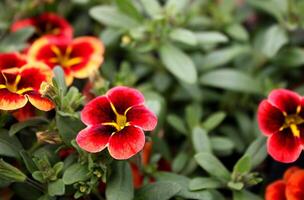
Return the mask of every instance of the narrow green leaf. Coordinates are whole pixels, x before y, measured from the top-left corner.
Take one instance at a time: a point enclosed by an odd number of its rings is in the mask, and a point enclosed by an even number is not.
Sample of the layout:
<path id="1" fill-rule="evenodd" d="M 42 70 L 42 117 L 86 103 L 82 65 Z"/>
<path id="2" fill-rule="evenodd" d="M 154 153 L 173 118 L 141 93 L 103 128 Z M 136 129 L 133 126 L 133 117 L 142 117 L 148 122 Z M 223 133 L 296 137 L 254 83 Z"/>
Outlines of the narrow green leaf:
<path id="1" fill-rule="evenodd" d="M 134 191 L 132 179 L 131 169 L 129 163 L 128 163 L 124 161 L 116 161 L 113 166 L 113 170 L 108 180 L 106 190 L 106 199 L 109 200 L 132 200 L 134 197 Z"/>
<path id="2" fill-rule="evenodd" d="M 172 40 L 180 42 L 185 44 L 194 46 L 197 45 L 197 39 L 194 33 L 189 30 L 180 28 L 176 28 L 178 29 L 173 29 L 171 33 L 170 32 L 170 37 Z"/>
<path id="3" fill-rule="evenodd" d="M 142 20 L 142 16 L 141 15 L 133 4 L 132 0 L 116 0 L 116 3 L 120 11 L 121 11 L 131 17 L 137 20 L 137 21 L 141 21 Z"/>
<path id="4" fill-rule="evenodd" d="M 264 161 L 267 156 L 266 139 L 266 137 L 262 136 L 260 136 L 250 144 L 250 145 L 244 154 L 245 155 L 249 155 L 251 159 L 252 168 L 254 168 L 258 166 Z"/>
<path id="5" fill-rule="evenodd" d="M 120 28 L 129 29 L 133 27 L 138 26 L 138 22 L 132 18 L 129 17 L 121 12 L 115 8 L 110 6 L 96 6 L 92 8 L 91 8 L 89 12 L 90 16 L 99 22 L 103 24 L 111 27 L 115 27 Z"/>
<path id="6" fill-rule="evenodd" d="M 189 155 L 182 151 L 182 152 L 179 153 L 175 158 L 172 163 L 172 171 L 177 173 L 181 172 L 188 163 L 189 157 Z"/>
<path id="7" fill-rule="evenodd" d="M 212 176 L 224 181 L 229 181 L 230 177 L 230 173 L 222 163 L 215 157 L 212 154 L 204 152 L 202 152 L 195 155 L 195 158 L 198 164 L 207 172 Z"/>
<path id="8" fill-rule="evenodd" d="M 163 12 L 162 8 L 158 1 L 154 0 L 140 0 L 141 3 L 144 8 L 144 9 L 148 15 L 152 18 L 160 18 L 162 16 L 162 12 Z"/>
<path id="9" fill-rule="evenodd" d="M 207 134 L 206 130 L 203 129 L 199 127 L 195 127 L 192 132 L 192 142 L 196 153 L 203 152 L 211 152 L 211 146 L 209 138 Z"/>
<path id="10" fill-rule="evenodd" d="M 32 173 L 38 170 L 30 155 L 25 150 L 21 150 L 20 153 L 22 159 L 27 169 L 30 173 Z"/>
<path id="11" fill-rule="evenodd" d="M 195 36 L 198 43 L 202 45 L 207 45 L 220 43 L 224 43 L 228 42 L 229 39 L 223 34 L 219 32 L 211 31 L 207 32 L 208 31 L 204 32 L 195 32 Z"/>
<path id="12" fill-rule="evenodd" d="M 84 181 L 89 178 L 89 172 L 87 168 L 88 167 L 79 163 L 76 163 L 68 167 L 65 171 L 63 175 L 63 180 L 64 184 L 69 185 L 70 185 L 79 181 Z"/>
<path id="13" fill-rule="evenodd" d="M 250 172 L 251 168 L 251 159 L 249 155 L 245 155 L 239 159 L 235 165 L 233 169 L 233 173 L 236 174 L 244 174 Z"/>
<path id="14" fill-rule="evenodd" d="M 221 124 L 226 117 L 226 113 L 221 111 L 217 111 L 219 112 L 216 112 L 211 115 L 202 123 L 202 127 L 209 132 L 214 129 L 220 124 Z"/>
<path id="15" fill-rule="evenodd" d="M 4 129 L 0 129 L 0 155 L 5 156 L 17 158 L 19 159 L 20 158 L 19 151 L 23 150 L 23 148 L 17 137 L 13 136 L 9 136 L 8 131 Z"/>
<path id="16" fill-rule="evenodd" d="M 224 186 L 223 185 L 219 180 L 212 178 L 208 178 L 198 177 L 193 179 L 189 182 L 189 189 L 193 191 L 199 190 L 210 189 L 216 189 Z"/>
<path id="17" fill-rule="evenodd" d="M 261 93 L 261 88 L 258 82 L 254 79 L 248 75 L 239 71 L 232 69 L 221 69 L 217 70 L 214 70 L 210 72 L 203 74 L 200 78 L 200 82 L 201 84 L 215 87 L 223 89 L 241 92 L 248 93 Z"/>
<path id="18" fill-rule="evenodd" d="M 278 65 L 288 68 L 289 67 L 302 67 L 304 64 L 304 50 L 301 48 L 296 47 L 292 47 L 290 48 L 285 48 L 280 51 L 274 59 L 274 62 Z"/>
<path id="19" fill-rule="evenodd" d="M 28 127 L 37 126 L 42 124 L 49 123 L 49 120 L 45 119 L 47 118 L 41 117 L 34 117 L 25 121 L 19 122 L 14 124 L 10 127 L 9 134 L 11 136 L 17 133 L 21 130 Z"/>
<path id="20" fill-rule="evenodd" d="M 172 114 L 169 114 L 167 117 L 167 122 L 175 129 L 181 133 L 185 134 L 186 136 L 187 134 L 187 129 L 185 124 L 181 118 L 176 115 Z"/>
<path id="21" fill-rule="evenodd" d="M 221 136 L 213 136 L 215 137 L 211 137 L 210 140 L 212 148 L 217 155 L 221 155 L 223 156 L 231 154 L 234 148 L 234 144 L 229 138 Z"/>
<path id="22" fill-rule="evenodd" d="M 197 71 L 195 66 L 193 62 L 189 56 L 179 49 L 172 45 L 169 44 L 161 46 L 160 51 L 159 51 L 161 59 L 167 69 L 175 76 L 179 79 L 187 83 L 192 84 L 196 82 L 197 80 Z"/>

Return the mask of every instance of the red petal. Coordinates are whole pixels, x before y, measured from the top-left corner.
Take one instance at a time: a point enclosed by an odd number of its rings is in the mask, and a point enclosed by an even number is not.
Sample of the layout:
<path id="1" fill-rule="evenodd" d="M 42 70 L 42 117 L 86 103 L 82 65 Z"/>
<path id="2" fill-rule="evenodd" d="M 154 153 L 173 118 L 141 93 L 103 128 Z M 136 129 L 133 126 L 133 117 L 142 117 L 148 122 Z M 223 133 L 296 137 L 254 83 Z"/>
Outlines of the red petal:
<path id="1" fill-rule="evenodd" d="M 26 64 L 26 60 L 18 53 L 14 52 L 15 53 L 1 53 L 0 56 L 0 69 L 3 70 L 3 69 L 16 67 L 19 68 L 24 65 Z"/>
<path id="2" fill-rule="evenodd" d="M 285 129 L 284 131 L 278 132 L 273 134 L 268 140 L 268 153 L 276 160 L 280 162 L 286 163 L 290 163 L 296 161 L 300 155 L 302 149 L 301 145 L 300 140 L 293 136 L 293 135 L 290 130 L 291 129 Z"/>
<path id="3" fill-rule="evenodd" d="M 278 180 L 267 186 L 265 194 L 265 200 L 287 200 L 285 194 L 285 190 L 286 186 L 283 180 Z"/>
<path id="4" fill-rule="evenodd" d="M 75 58 L 79 57 L 83 60 L 78 64 L 72 65 L 70 68 L 76 78 L 86 78 L 91 74 L 93 73 L 99 68 L 103 61 L 104 47 L 103 43 L 98 39 L 94 37 L 80 37 L 73 40 L 72 45 L 72 49 L 71 58 Z"/>
<path id="5" fill-rule="evenodd" d="M 96 125 L 98 126 L 94 126 L 88 127 L 79 132 L 76 138 L 76 141 L 79 146 L 83 149 L 89 152 L 94 153 L 99 152 L 106 148 L 107 144 L 111 135 L 114 130 L 111 126 L 106 126 Z"/>
<path id="6" fill-rule="evenodd" d="M 127 121 L 132 125 L 137 126 L 141 128 L 146 131 L 150 131 L 154 130 L 157 124 L 157 118 L 155 114 L 145 107 L 141 105 L 140 106 L 136 106 L 131 108 L 127 113 Z"/>
<path id="7" fill-rule="evenodd" d="M 33 26 L 35 22 L 34 21 L 33 19 L 23 19 L 18 21 L 17 21 L 13 23 L 11 27 L 11 31 L 14 32 L 27 27 Z"/>
<path id="8" fill-rule="evenodd" d="M 130 158 L 131 157 L 143 149 L 145 142 L 145 136 L 142 130 L 133 126 L 128 126 L 126 127 L 120 131 L 112 135 L 109 141 L 108 149 L 110 154 L 113 158 L 121 160 Z"/>
<path id="9" fill-rule="evenodd" d="M 13 112 L 12 113 L 13 116 L 19 121 L 25 121 L 29 119 L 30 118 L 35 116 L 35 106 L 34 108 L 31 104 L 27 103 L 25 106 Z"/>
<path id="10" fill-rule="evenodd" d="M 284 117 L 283 113 L 277 108 L 271 105 L 267 100 L 263 100 L 260 104 L 258 108 L 258 115 L 257 113 L 258 119 L 258 123 L 261 130 L 265 135 L 269 135 L 274 133 L 278 131 L 284 123 L 285 118 Z"/>
<path id="11" fill-rule="evenodd" d="M 112 102 L 116 109 L 118 113 L 123 114 L 129 108 L 133 106 L 139 105 L 144 103 L 144 97 L 139 91 L 135 89 L 122 86 L 117 86 L 119 87 L 115 87 L 108 91 L 106 95 L 107 95 L 110 101 Z"/>
<path id="12" fill-rule="evenodd" d="M 0 89 L 0 109 L 3 110 L 15 110 L 24 107 L 28 101 L 28 100 L 25 96 L 17 94 L 18 93 L 13 93 L 9 91 L 6 89 Z"/>
<path id="13" fill-rule="evenodd" d="M 136 189 L 140 188 L 143 184 L 144 176 L 136 164 L 132 163 L 130 163 L 131 167 L 131 169 L 133 180 L 133 184 L 135 188 Z"/>
<path id="14" fill-rule="evenodd" d="M 289 167 L 288 170 L 285 171 L 283 179 L 285 180 L 283 181 L 288 181 L 291 176 L 296 172 L 301 169 L 298 167 L 292 166 L 294 167 Z"/>
<path id="15" fill-rule="evenodd" d="M 286 185 L 286 195 L 288 200 L 303 200 L 304 194 L 304 188 L 303 190 L 304 182 L 304 170 L 298 170 L 290 177 Z"/>
<path id="16" fill-rule="evenodd" d="M 268 99 L 271 104 L 276 107 L 280 109 L 280 110 L 289 114 L 293 114 L 296 113 L 297 108 L 300 104 L 301 106 L 301 96 L 294 92 L 289 90 L 283 89 L 275 89 L 277 90 L 273 90 L 269 95 Z"/>
<path id="17" fill-rule="evenodd" d="M 44 111 L 48 111 L 54 108 L 54 104 L 50 99 L 41 97 L 41 96 L 42 95 L 37 92 L 28 92 L 26 95 L 29 101 L 32 105 L 40 110 Z"/>
<path id="18" fill-rule="evenodd" d="M 81 118 L 83 122 L 87 125 L 95 125 L 100 124 L 106 122 L 111 122 L 116 120 L 116 118 L 115 114 L 114 114 L 109 101 L 106 96 L 102 96 L 98 97 L 89 102 L 84 108 L 81 113 Z"/>
<path id="19" fill-rule="evenodd" d="M 50 82 L 53 73 L 49 67 L 42 63 L 34 62 L 36 63 L 31 63 L 23 66 L 20 70 L 21 79 L 18 85 L 18 89 L 20 90 L 21 89 L 30 87 L 37 91 L 39 90 L 42 82 Z"/>

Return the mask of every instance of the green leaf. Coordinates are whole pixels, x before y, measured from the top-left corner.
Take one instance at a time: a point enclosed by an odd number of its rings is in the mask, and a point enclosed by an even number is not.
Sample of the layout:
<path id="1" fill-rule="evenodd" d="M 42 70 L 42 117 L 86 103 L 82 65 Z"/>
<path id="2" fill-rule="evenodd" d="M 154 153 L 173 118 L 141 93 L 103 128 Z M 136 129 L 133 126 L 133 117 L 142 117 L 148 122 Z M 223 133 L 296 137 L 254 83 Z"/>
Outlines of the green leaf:
<path id="1" fill-rule="evenodd" d="M 89 12 L 90 16 L 99 22 L 107 26 L 120 28 L 129 29 L 138 26 L 138 22 L 132 18 L 129 17 L 121 12 L 115 8 L 110 6 L 94 6 L 96 7 L 91 8 Z"/>
<path id="2" fill-rule="evenodd" d="M 181 118 L 176 115 L 172 114 L 169 114 L 167 117 L 167 122 L 175 129 L 179 131 L 179 132 L 184 134 L 187 135 L 187 129 L 185 124 Z"/>
<path id="3" fill-rule="evenodd" d="M 245 155 L 239 159 L 235 165 L 233 169 L 233 174 L 245 174 L 250 172 L 251 168 L 251 159 L 249 155 Z"/>
<path id="4" fill-rule="evenodd" d="M 287 68 L 290 67 L 302 67 L 304 64 L 304 50 L 301 48 L 296 47 L 292 47 L 290 48 L 285 48 L 280 51 L 275 58 L 274 61 L 276 64 Z"/>
<path id="5" fill-rule="evenodd" d="M 262 200 L 262 198 L 246 190 L 242 190 L 244 191 L 233 191 L 233 200 Z"/>
<path id="6" fill-rule="evenodd" d="M 212 148 L 216 154 L 222 155 L 224 155 L 222 156 L 231 154 L 234 148 L 234 144 L 229 138 L 221 136 L 214 136 L 216 137 L 211 137 L 210 140 Z"/>
<path id="7" fill-rule="evenodd" d="M 221 182 L 216 179 L 212 178 L 206 178 L 199 177 L 192 179 L 189 183 L 189 189 L 193 191 L 200 190 L 211 189 L 215 189 L 223 187 L 223 184 Z"/>
<path id="8" fill-rule="evenodd" d="M 216 112 L 211 115 L 202 123 L 202 127 L 209 132 L 214 129 L 220 124 L 221 124 L 226 117 L 226 113 L 221 111 L 217 111 L 219 112 Z"/>
<path id="9" fill-rule="evenodd" d="M 64 184 L 69 185 L 70 185 L 79 181 L 84 181 L 88 179 L 89 177 L 89 172 L 87 168 L 88 167 L 79 163 L 76 163 L 68 167 L 65 171 L 63 175 L 63 180 Z"/>
<path id="10" fill-rule="evenodd" d="M 47 118 L 41 117 L 35 117 L 28 119 L 28 120 L 16 123 L 11 126 L 9 131 L 9 135 L 11 136 L 17 133 L 21 130 L 28 127 L 37 126 L 45 123 L 49 123 L 49 120 L 45 119 Z"/>
<path id="11" fill-rule="evenodd" d="M 258 82 L 254 79 L 248 75 L 239 71 L 231 69 L 220 69 L 218 70 L 214 70 L 210 72 L 203 74 L 200 78 L 200 82 L 201 84 L 215 87 L 228 90 L 247 93 L 261 93 L 261 88 Z"/>
<path id="12" fill-rule="evenodd" d="M 104 43 L 107 47 L 113 44 L 114 42 L 119 41 L 120 38 L 123 33 L 123 31 L 119 30 L 116 28 L 106 27 L 108 28 L 106 28 L 100 33 L 100 37 Z"/>
<path id="13" fill-rule="evenodd" d="M 36 30 L 32 27 L 27 27 L 11 33 L 1 41 L 0 46 L 0 52 L 5 52 L 16 51 L 21 50 L 26 47 L 26 41 L 32 36 L 35 31 Z"/>
<path id="14" fill-rule="evenodd" d="M 81 130 L 86 127 L 84 125 L 78 118 L 75 118 L 67 116 L 62 116 L 61 114 L 57 113 L 56 116 L 56 124 L 60 135 L 62 139 L 65 143 L 66 145 L 71 146 L 71 141 L 76 138 L 76 136 L 80 130 Z"/>
<path id="15" fill-rule="evenodd" d="M 116 5 L 118 6 L 119 10 L 131 17 L 137 20 L 137 21 L 141 21 L 142 19 L 142 15 L 141 15 L 133 4 L 132 0 L 116 0 Z"/>
<path id="16" fill-rule="evenodd" d="M 13 182 L 24 182 L 26 179 L 27 178 L 25 174 L 17 168 L 10 164 L 6 162 L 1 158 L 0 161 L 0 175 L 1 179 L 6 181 Z"/>
<path id="17" fill-rule="evenodd" d="M 255 48 L 261 53 L 268 58 L 273 58 L 277 53 L 288 41 L 287 33 L 286 32 L 281 26 L 277 25 L 274 25 L 270 27 L 257 37 L 256 41 L 255 42 Z"/>
<path id="18" fill-rule="evenodd" d="M 238 24 L 233 24 L 229 26 L 226 29 L 227 34 L 231 36 L 233 38 L 237 40 L 243 41 L 247 41 L 249 39 L 249 35 L 247 31 L 242 25 Z"/>
<path id="19" fill-rule="evenodd" d="M 63 98 L 63 95 L 66 93 L 67 89 L 66 83 L 65 80 L 65 75 L 63 70 L 60 66 L 56 66 L 53 70 L 54 75 L 53 82 L 53 83 L 55 82 L 54 86 L 55 85 L 57 86 L 60 93 L 61 98 Z"/>
<path id="20" fill-rule="evenodd" d="M 193 146 L 195 150 L 196 153 L 203 152 L 211 152 L 211 146 L 209 138 L 207 134 L 206 130 L 203 129 L 197 126 L 197 127 L 194 128 L 192 132 L 192 140 Z"/>
<path id="21" fill-rule="evenodd" d="M 161 46 L 160 51 L 159 51 L 161 59 L 167 69 L 175 76 L 179 79 L 187 83 L 192 84 L 196 82 L 197 80 L 197 73 L 196 68 L 193 62 L 189 56 L 179 49 L 172 45 L 169 44 Z"/>
<path id="22" fill-rule="evenodd" d="M 172 40 L 176 41 L 189 45 L 193 46 L 197 45 L 197 40 L 195 34 L 189 30 L 180 28 L 176 28 L 178 29 L 173 29 L 169 35 Z"/>
<path id="23" fill-rule="evenodd" d="M 151 18 L 158 18 L 162 17 L 162 8 L 158 1 L 154 0 L 140 0 L 141 4 L 144 8 L 144 9 Z"/>
<path id="24" fill-rule="evenodd" d="M 167 11 L 168 12 L 172 15 L 174 16 L 175 15 L 180 13 L 185 10 L 190 3 L 189 0 L 170 0 L 166 1 L 165 7 Z"/>
<path id="25" fill-rule="evenodd" d="M 107 182 L 106 193 L 106 199 L 109 200 L 132 200 L 134 197 L 134 190 L 133 186 L 131 170 L 130 166 L 127 162 L 123 161 L 116 161 L 118 162 L 114 162 L 113 170 Z"/>
<path id="26" fill-rule="evenodd" d="M 207 172 L 212 176 L 224 181 L 229 181 L 230 177 L 230 173 L 222 163 L 215 157 L 212 154 L 204 152 L 202 152 L 195 155 L 195 158 L 198 164 Z"/>
<path id="27" fill-rule="evenodd" d="M 185 110 L 186 114 L 186 120 L 188 127 L 192 128 L 191 129 L 198 125 L 200 121 L 203 114 L 202 111 L 203 113 L 201 106 L 198 104 L 190 104 L 192 105 L 188 105 Z"/>
<path id="28" fill-rule="evenodd" d="M 260 136 L 250 144 L 250 145 L 244 154 L 250 156 L 251 160 L 252 168 L 254 168 L 258 166 L 264 161 L 267 156 L 266 139 L 266 137 L 262 136 Z"/>
<path id="29" fill-rule="evenodd" d="M 225 65 L 226 64 L 227 64 L 236 58 L 246 53 L 250 52 L 250 48 L 248 46 L 244 46 L 237 45 L 229 47 L 222 49 L 216 50 L 211 52 L 204 57 L 202 61 L 202 66 L 200 66 L 200 70 L 207 70 Z"/>
<path id="30" fill-rule="evenodd" d="M 182 151 L 175 157 L 175 158 L 172 163 L 172 171 L 177 173 L 182 171 L 188 163 L 189 157 L 189 155 Z"/>
<path id="31" fill-rule="evenodd" d="M 228 42 L 229 39 L 223 34 L 219 32 L 211 31 L 207 32 L 208 31 L 204 32 L 195 32 L 195 36 L 197 41 L 200 45 L 207 45 L 220 43 L 224 43 Z"/>
<path id="32" fill-rule="evenodd" d="M 65 187 L 64 183 L 62 179 L 59 179 L 53 182 L 50 182 L 48 185 L 48 194 L 51 196 L 60 195 L 64 195 L 65 191 Z"/>
<path id="33" fill-rule="evenodd" d="M 21 150 L 20 153 L 22 159 L 27 169 L 30 173 L 32 173 L 38 170 L 29 153 L 24 150 Z"/>
<path id="34" fill-rule="evenodd" d="M 9 136 L 8 131 L 4 129 L 0 129 L 0 155 L 5 156 L 17 158 L 19 159 L 20 158 L 19 151 L 23 150 L 23 148 L 16 136 Z"/>
<path id="35" fill-rule="evenodd" d="M 160 181 L 155 183 L 149 184 L 143 187 L 136 192 L 136 196 L 135 200 L 168 200 L 176 195 L 181 189 L 180 185 L 177 184 L 177 183 L 165 181 Z"/>

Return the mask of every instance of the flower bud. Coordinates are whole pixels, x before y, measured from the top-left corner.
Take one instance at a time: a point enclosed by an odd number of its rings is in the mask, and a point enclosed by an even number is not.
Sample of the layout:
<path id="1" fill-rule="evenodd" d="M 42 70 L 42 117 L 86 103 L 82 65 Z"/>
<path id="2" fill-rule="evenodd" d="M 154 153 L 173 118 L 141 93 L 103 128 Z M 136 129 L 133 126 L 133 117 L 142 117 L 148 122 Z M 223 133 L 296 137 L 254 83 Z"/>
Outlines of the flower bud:
<path id="1" fill-rule="evenodd" d="M 12 182 L 24 182 L 26 179 L 27 178 L 26 175 L 17 168 L 6 162 L 2 159 L 0 159 L 0 175 L 1 179 Z"/>

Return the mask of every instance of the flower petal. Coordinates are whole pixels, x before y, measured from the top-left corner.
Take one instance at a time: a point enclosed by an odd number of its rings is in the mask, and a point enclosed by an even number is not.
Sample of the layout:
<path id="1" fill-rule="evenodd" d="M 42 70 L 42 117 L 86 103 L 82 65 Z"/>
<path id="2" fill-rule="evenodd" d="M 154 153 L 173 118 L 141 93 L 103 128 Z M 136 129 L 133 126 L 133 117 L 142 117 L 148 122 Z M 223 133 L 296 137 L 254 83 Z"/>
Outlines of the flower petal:
<path id="1" fill-rule="evenodd" d="M 18 52 L 14 52 L 12 53 L 1 53 L 0 56 L 0 69 L 3 70 L 3 69 L 16 67 L 18 68 L 26 64 L 26 62 L 25 58 L 22 57 L 21 54 L 17 53 Z"/>
<path id="2" fill-rule="evenodd" d="M 265 200 L 287 200 L 285 196 L 285 190 L 286 186 L 283 180 L 280 180 L 276 181 L 267 186 L 265 194 Z"/>
<path id="3" fill-rule="evenodd" d="M 285 171 L 283 179 L 284 181 L 288 181 L 291 176 L 296 172 L 299 170 L 300 170 L 300 168 L 295 166 L 291 167 L 290 167 Z"/>
<path id="4" fill-rule="evenodd" d="M 300 155 L 302 149 L 299 138 L 294 137 L 290 130 L 291 129 L 284 129 L 283 131 L 275 133 L 268 139 L 268 153 L 276 160 L 280 162 L 286 163 L 290 163 L 296 161 Z"/>
<path id="5" fill-rule="evenodd" d="M 304 194 L 303 186 L 304 184 L 304 170 L 298 170 L 289 178 L 287 183 L 286 186 L 286 196 L 288 200 L 303 200 Z"/>
<path id="6" fill-rule="evenodd" d="M 143 105 L 139 105 L 141 106 L 135 106 L 130 109 L 127 113 L 127 121 L 132 125 L 137 126 L 141 128 L 146 131 L 150 131 L 154 130 L 157 124 L 157 119 L 156 115 Z"/>
<path id="7" fill-rule="evenodd" d="M 284 124 L 284 120 L 285 120 L 283 113 L 277 108 L 271 105 L 267 100 L 263 100 L 260 104 L 258 108 L 258 115 L 257 113 L 258 119 L 258 123 L 261 130 L 265 135 L 269 135 L 279 131 L 280 127 Z"/>
<path id="8" fill-rule="evenodd" d="M 116 109 L 119 114 L 124 114 L 125 111 L 129 108 L 134 106 L 143 104 L 144 102 L 144 97 L 138 90 L 131 88 L 123 86 L 117 86 L 108 91 L 106 95 L 107 95 L 112 104 L 114 105 Z"/>
<path id="9" fill-rule="evenodd" d="M 44 111 L 48 111 L 54 108 L 55 106 L 53 102 L 50 99 L 42 97 L 41 94 L 40 94 L 37 92 L 31 91 L 33 92 L 27 92 L 29 93 L 25 94 L 29 101 L 32 105 L 40 110 Z"/>
<path id="10" fill-rule="evenodd" d="M 142 130 L 136 127 L 132 126 L 128 126 L 126 127 L 120 131 L 112 135 L 109 141 L 108 149 L 110 154 L 113 158 L 121 160 L 130 158 L 141 150 L 143 149 L 145 142 L 145 136 Z"/>
<path id="11" fill-rule="evenodd" d="M 110 122 L 115 121 L 116 117 L 111 107 L 109 100 L 105 96 L 101 96 L 94 99 L 87 104 L 81 112 L 81 120 L 87 125 L 95 125 L 100 124 L 106 122 Z"/>
<path id="12" fill-rule="evenodd" d="M 6 89 L 0 89 L 0 109 L 3 110 L 15 110 L 24 107 L 28 101 L 28 100 L 25 96 L 17 94 L 18 93 L 13 93 L 9 91 Z"/>
<path id="13" fill-rule="evenodd" d="M 83 149 L 89 152 L 94 153 L 99 152 L 106 148 L 108 142 L 111 135 L 114 130 L 111 126 L 107 126 L 97 125 L 98 126 L 94 126 L 88 127 L 79 132 L 76 138 L 76 141 L 79 146 Z"/>
<path id="14" fill-rule="evenodd" d="M 95 72 L 100 66 L 104 60 L 103 56 L 104 52 L 104 46 L 102 42 L 98 39 L 94 37 L 90 37 L 86 36 L 88 37 L 81 37 L 74 39 L 71 46 L 72 48 L 71 58 L 80 58 L 81 62 L 70 67 L 71 70 L 76 78 L 86 78 L 91 74 Z"/>
<path id="15" fill-rule="evenodd" d="M 17 110 L 12 112 L 12 115 L 19 121 L 25 121 L 29 119 L 30 118 L 35 116 L 35 107 L 34 107 L 29 103 L 28 102 L 25 106 Z"/>
<path id="16" fill-rule="evenodd" d="M 274 106 L 278 108 L 283 112 L 285 112 L 289 114 L 293 114 L 296 113 L 297 108 L 300 104 L 301 106 L 301 96 L 294 92 L 286 89 L 276 89 L 271 92 L 268 97 L 269 102 Z"/>

